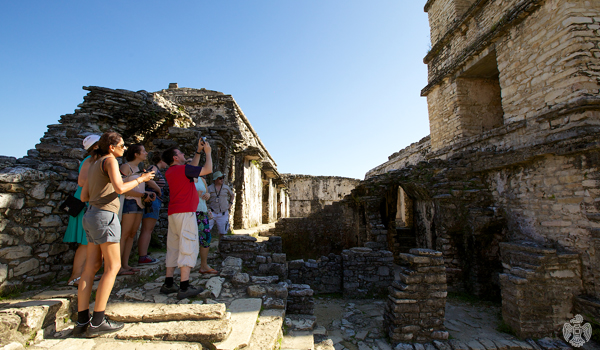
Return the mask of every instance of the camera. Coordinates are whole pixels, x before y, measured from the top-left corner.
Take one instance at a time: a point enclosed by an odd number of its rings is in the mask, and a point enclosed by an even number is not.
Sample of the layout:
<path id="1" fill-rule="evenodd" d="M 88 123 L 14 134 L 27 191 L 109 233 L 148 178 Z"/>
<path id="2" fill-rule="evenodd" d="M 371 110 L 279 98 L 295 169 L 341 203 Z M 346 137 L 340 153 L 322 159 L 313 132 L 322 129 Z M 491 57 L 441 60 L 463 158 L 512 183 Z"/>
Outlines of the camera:
<path id="1" fill-rule="evenodd" d="M 205 144 L 207 140 L 205 136 L 203 136 L 199 138 L 204 142 Z"/>

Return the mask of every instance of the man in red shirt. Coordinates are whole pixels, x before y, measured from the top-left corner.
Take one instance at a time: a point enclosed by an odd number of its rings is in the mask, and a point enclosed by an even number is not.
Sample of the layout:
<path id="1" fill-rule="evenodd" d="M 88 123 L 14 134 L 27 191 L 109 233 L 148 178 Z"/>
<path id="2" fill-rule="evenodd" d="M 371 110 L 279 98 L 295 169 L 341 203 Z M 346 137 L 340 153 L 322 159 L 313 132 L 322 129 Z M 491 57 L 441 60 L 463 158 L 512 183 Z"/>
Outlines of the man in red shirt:
<path id="1" fill-rule="evenodd" d="M 186 157 L 178 148 L 174 147 L 165 150 L 162 155 L 162 160 L 170 166 L 165 175 L 170 191 L 170 199 L 168 209 L 168 227 L 166 265 L 166 278 L 165 283 L 161 288 L 160 293 L 167 294 L 178 292 L 177 296 L 179 300 L 199 294 L 202 290 L 189 285 L 189 277 L 191 269 L 195 266 L 199 252 L 198 227 L 195 214 L 199 201 L 193 178 L 212 173 L 212 167 L 211 148 L 208 142 L 203 142 L 201 138 L 198 142 L 198 147 L 191 164 L 186 164 Z M 173 276 L 176 267 L 180 267 L 181 275 L 180 288 L 174 282 Z M 203 167 L 198 166 L 202 150 L 206 155 L 206 161 Z"/>

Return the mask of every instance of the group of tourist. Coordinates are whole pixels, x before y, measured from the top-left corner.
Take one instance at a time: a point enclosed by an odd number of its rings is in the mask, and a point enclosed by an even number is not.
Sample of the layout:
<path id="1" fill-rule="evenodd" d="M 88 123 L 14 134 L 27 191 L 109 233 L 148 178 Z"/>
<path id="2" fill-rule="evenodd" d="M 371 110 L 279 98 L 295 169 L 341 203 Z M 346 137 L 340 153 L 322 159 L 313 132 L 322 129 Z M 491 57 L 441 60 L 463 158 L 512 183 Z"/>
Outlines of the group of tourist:
<path id="1" fill-rule="evenodd" d="M 122 274 L 134 274 L 140 270 L 128 265 L 135 234 L 141 226 L 141 231 L 138 241 L 138 264 L 150 264 L 159 262 L 147 253 L 153 229 L 158 221 L 164 187 L 169 186 L 168 224 L 165 283 L 159 291 L 164 294 L 177 293 L 177 299 L 182 299 L 198 295 L 202 290 L 191 285 L 189 280 L 191 269 L 195 267 L 199 254 L 201 259 L 200 274 L 218 274 L 207 264 L 213 225 L 221 235 L 229 231 L 229 211 L 234 200 L 233 192 L 224 182 L 224 175 L 218 171 L 213 174 L 214 183 L 208 187 L 204 176 L 213 173 L 210 143 L 200 139 L 194 157 L 187 161 L 182 151 L 175 147 L 165 150 L 162 155 L 154 154 L 152 166 L 143 171 L 139 164 L 147 159 L 148 154 L 143 145 L 138 144 L 126 147 L 122 138 L 117 132 L 106 132 L 102 136 L 90 135 L 84 139 L 83 144 L 87 154 L 79 169 L 78 188 L 74 196 L 89 206 L 75 217 L 70 217 L 64 241 L 79 243 L 74 259 L 73 268 L 68 284 L 78 286 L 78 320 L 73 332 L 74 337 L 94 337 L 120 330 L 124 324 L 107 319 L 104 314 L 116 276 Z M 100 278 L 96 294 L 93 316 L 90 316 L 89 305 L 94 280 Z M 180 284 L 176 285 L 174 278 L 175 269 L 180 268 Z M 207 157 L 202 167 L 198 165 L 203 151 Z M 101 277 L 95 276 L 104 261 L 104 271 Z M 124 157 L 124 162 L 120 167 L 117 159 Z M 118 220 L 121 208 L 122 218 Z"/>

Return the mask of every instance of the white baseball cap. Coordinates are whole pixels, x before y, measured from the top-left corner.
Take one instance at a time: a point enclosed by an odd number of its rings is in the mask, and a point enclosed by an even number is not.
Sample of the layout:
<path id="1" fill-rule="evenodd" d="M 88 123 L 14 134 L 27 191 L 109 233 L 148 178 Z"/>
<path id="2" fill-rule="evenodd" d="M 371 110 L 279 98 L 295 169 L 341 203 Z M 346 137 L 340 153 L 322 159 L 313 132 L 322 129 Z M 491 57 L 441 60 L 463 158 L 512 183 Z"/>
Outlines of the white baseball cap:
<path id="1" fill-rule="evenodd" d="M 83 141 L 83 143 L 84 149 L 89 150 L 89 148 L 93 146 L 94 144 L 100 140 L 100 136 L 96 135 L 88 135 Z"/>

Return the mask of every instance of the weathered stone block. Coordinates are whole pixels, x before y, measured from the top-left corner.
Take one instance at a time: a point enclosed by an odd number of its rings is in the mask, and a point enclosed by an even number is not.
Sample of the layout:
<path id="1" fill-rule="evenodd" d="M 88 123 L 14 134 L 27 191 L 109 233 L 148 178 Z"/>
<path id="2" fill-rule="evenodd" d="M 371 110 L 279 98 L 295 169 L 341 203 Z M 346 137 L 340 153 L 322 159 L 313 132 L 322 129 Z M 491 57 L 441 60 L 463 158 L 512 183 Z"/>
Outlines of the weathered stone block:
<path id="1" fill-rule="evenodd" d="M 11 247 L 0 249 L 0 258 L 4 259 L 11 260 L 28 257 L 32 257 L 32 248 L 29 246 L 14 246 L 16 247 Z"/>
<path id="2" fill-rule="evenodd" d="M 39 267 L 40 263 L 38 259 L 33 258 L 28 260 L 21 263 L 13 269 L 14 276 L 19 276 L 24 274 Z"/>
<path id="3" fill-rule="evenodd" d="M 25 199 L 21 197 L 17 194 L 7 193 L 0 193 L 0 209 L 8 208 L 13 209 L 22 209 L 25 203 Z"/>

